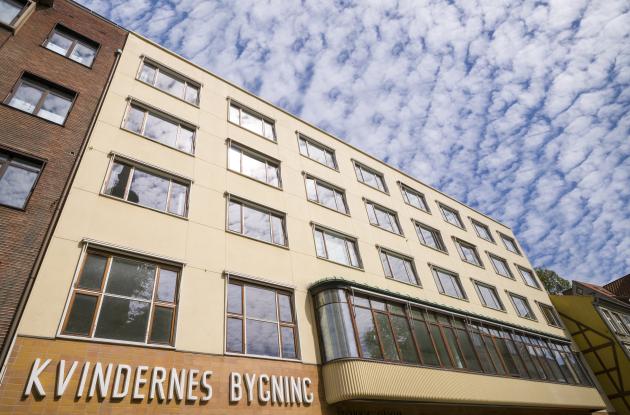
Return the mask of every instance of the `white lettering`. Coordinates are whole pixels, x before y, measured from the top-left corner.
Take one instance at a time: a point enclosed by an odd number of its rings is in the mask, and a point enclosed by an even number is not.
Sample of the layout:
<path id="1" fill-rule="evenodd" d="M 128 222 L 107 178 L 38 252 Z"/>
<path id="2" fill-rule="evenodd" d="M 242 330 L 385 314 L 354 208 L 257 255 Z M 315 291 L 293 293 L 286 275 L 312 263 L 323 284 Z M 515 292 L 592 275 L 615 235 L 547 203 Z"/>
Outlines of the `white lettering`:
<path id="1" fill-rule="evenodd" d="M 201 389 L 205 391 L 205 395 L 201 398 L 201 401 L 205 402 L 210 400 L 212 397 L 213 389 L 212 391 L 212 386 L 209 384 L 208 379 L 212 376 L 213 372 L 211 371 L 204 371 L 202 375 L 201 382 Z"/>
<path id="2" fill-rule="evenodd" d="M 39 358 L 36 358 L 33 364 L 24 392 L 24 396 L 29 396 L 32 392 L 33 385 L 34 386 L 39 396 L 42 397 L 46 396 L 45 391 L 39 379 L 39 375 L 43 372 L 50 363 L 52 359 L 47 359 L 44 363 L 40 365 L 41 361 Z"/>
<path id="3" fill-rule="evenodd" d="M 312 392 L 308 393 L 307 394 L 308 389 L 311 384 L 311 379 L 306 377 L 302 380 L 303 398 L 305 404 L 310 404 L 313 402 L 314 396 Z"/>
<path id="4" fill-rule="evenodd" d="M 124 364 L 119 364 L 117 367 L 114 378 L 114 384 L 112 390 L 112 399 L 120 399 L 124 398 L 127 394 L 129 389 L 130 376 L 131 372 L 131 366 Z M 124 390 L 120 391 L 120 385 L 122 375 L 124 371 L 124 380 L 123 389 Z"/>
<path id="5" fill-rule="evenodd" d="M 55 393 L 56 397 L 61 397 L 65 391 L 78 365 L 77 361 L 73 362 L 66 376 L 65 373 L 65 360 L 60 360 L 58 366 Z"/>
<path id="6" fill-rule="evenodd" d="M 141 394 L 139 390 L 141 386 L 145 385 L 147 381 L 143 376 L 142 378 L 144 372 L 148 371 L 148 366 L 141 366 L 136 367 L 132 398 L 134 400 L 141 400 L 144 398 L 144 394 Z"/>
<path id="7" fill-rule="evenodd" d="M 247 402 L 250 403 L 253 401 L 254 389 L 256 374 L 252 374 L 250 378 L 250 375 L 246 373 L 244 375 L 245 380 L 245 384 L 247 391 Z"/>
<path id="8" fill-rule="evenodd" d="M 258 395 L 259 401 L 263 402 L 264 403 L 269 402 L 270 398 L 270 392 L 267 390 L 263 390 L 264 385 L 268 383 L 269 383 L 269 376 L 265 374 L 261 374 L 259 377 L 258 386 Z"/>
<path id="9" fill-rule="evenodd" d="M 282 377 L 273 375 L 271 377 L 271 387 L 272 403 L 284 403 L 284 395 Z"/>
<path id="10" fill-rule="evenodd" d="M 181 401 L 183 398 L 183 393 L 184 389 L 185 379 L 186 370 L 182 368 L 178 379 L 177 370 L 178 369 L 172 368 L 170 372 L 169 383 L 168 400 L 171 401 L 175 397 L 176 401 Z M 175 396 L 173 395 L 175 391 Z"/>
<path id="11" fill-rule="evenodd" d="M 107 392 L 109 385 L 113 365 L 111 363 L 107 365 L 106 371 L 104 376 L 101 362 L 96 362 L 92 376 L 92 380 L 88 394 L 88 397 L 93 397 L 96 390 L 98 384 L 98 396 L 104 399 L 107 395 Z"/>
<path id="12" fill-rule="evenodd" d="M 150 387 L 149 399 L 151 400 L 155 399 L 155 393 L 157 388 L 158 396 L 158 401 L 164 401 L 165 397 L 163 386 L 166 376 L 166 369 L 162 367 L 154 367 L 152 371 Z"/>
<path id="13" fill-rule="evenodd" d="M 230 402 L 236 402 L 240 401 L 242 397 L 242 393 L 241 376 L 238 372 L 230 372 Z"/>
<path id="14" fill-rule="evenodd" d="M 302 393 L 301 380 L 299 376 L 297 379 L 292 376 L 290 377 L 291 391 L 291 398 L 293 403 L 302 403 Z"/>
<path id="15" fill-rule="evenodd" d="M 187 395 L 186 397 L 187 401 L 195 402 L 198 398 L 193 393 L 194 388 L 200 383 L 194 378 L 198 375 L 199 371 L 195 369 L 190 369 L 189 372 L 188 376 L 187 391 Z"/>
<path id="16" fill-rule="evenodd" d="M 84 364 L 80 378 L 79 384 L 77 389 L 76 398 L 81 398 L 84 390 L 85 384 L 89 371 L 89 370 L 91 363 L 88 361 L 84 363 Z"/>

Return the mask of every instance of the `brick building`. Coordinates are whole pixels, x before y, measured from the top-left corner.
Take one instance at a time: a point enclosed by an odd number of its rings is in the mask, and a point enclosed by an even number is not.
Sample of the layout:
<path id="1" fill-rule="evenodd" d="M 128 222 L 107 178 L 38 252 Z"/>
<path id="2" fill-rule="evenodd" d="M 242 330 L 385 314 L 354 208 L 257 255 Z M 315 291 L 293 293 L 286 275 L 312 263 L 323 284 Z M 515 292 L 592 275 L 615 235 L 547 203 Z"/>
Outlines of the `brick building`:
<path id="1" fill-rule="evenodd" d="M 124 46 L 126 31 L 75 3 L 64 0 L 50 0 L 42 1 L 0 0 L 0 118 L 2 122 L 0 130 L 0 263 L 0 365 L 9 351 L 14 323 L 19 316 L 24 292 L 28 290 L 30 278 L 38 267 L 40 250 L 47 244 L 47 233 L 57 217 L 62 204 L 64 191 L 92 124 L 110 75 L 117 59 L 116 51 Z"/>

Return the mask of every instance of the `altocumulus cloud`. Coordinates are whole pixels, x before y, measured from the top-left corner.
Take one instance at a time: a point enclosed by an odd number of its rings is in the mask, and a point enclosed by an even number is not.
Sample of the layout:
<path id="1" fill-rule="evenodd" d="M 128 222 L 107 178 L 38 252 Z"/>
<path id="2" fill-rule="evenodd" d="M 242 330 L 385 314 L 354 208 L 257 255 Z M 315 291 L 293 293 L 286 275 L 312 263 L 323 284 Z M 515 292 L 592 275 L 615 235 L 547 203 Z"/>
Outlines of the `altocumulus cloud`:
<path id="1" fill-rule="evenodd" d="M 298 2 L 253 0 L 223 1 L 172 0 L 81 0 L 85 5 L 123 25 L 138 32 L 367 151 L 513 227 L 535 265 L 549 267 L 566 277 L 601 283 L 630 272 L 630 8 L 627 0 L 526 2 L 474 1 L 345 1 L 319 0 Z"/>

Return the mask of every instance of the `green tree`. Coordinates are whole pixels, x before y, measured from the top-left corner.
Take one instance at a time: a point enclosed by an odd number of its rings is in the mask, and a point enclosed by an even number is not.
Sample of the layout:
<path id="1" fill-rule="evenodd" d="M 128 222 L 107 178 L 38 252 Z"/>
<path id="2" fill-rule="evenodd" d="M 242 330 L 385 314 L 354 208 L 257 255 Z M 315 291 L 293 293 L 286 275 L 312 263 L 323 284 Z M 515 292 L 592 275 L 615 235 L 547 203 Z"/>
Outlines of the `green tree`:
<path id="1" fill-rule="evenodd" d="M 571 282 L 561 277 L 554 271 L 549 269 L 541 268 L 535 268 L 536 273 L 546 289 L 550 294 L 560 294 L 565 290 L 571 288 Z"/>

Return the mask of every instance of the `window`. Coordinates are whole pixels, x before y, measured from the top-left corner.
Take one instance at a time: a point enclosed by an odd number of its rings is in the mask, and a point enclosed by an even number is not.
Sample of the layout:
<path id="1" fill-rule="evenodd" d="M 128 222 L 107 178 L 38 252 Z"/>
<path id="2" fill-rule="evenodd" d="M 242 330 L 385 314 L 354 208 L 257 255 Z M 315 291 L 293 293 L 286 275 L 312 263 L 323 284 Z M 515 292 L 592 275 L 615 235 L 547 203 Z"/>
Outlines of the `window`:
<path id="1" fill-rule="evenodd" d="M 166 115 L 140 105 L 137 103 L 132 103 L 129 107 L 123 124 L 123 128 L 170 147 L 190 154 L 194 153 L 196 128 Z"/>
<path id="2" fill-rule="evenodd" d="M 403 198 L 406 203 L 425 212 L 430 212 L 424 195 L 421 193 L 401 183 L 400 186 Z"/>
<path id="3" fill-rule="evenodd" d="M 288 246 L 288 241 L 286 235 L 286 231 L 285 214 L 266 207 L 242 200 L 233 196 L 228 196 L 228 230 L 235 233 L 258 240 L 282 246 Z"/>
<path id="4" fill-rule="evenodd" d="M 0 0 L 0 22 L 9 26 L 14 26 L 18 20 L 23 11 L 26 7 L 28 3 L 26 1 L 14 0 Z"/>
<path id="5" fill-rule="evenodd" d="M 421 223 L 414 221 L 415 226 L 417 234 L 421 244 L 429 247 L 446 253 L 447 252 L 446 248 L 439 231 L 435 229 Z"/>
<path id="6" fill-rule="evenodd" d="M 37 180 L 43 167 L 43 163 L 38 161 L 31 160 L 0 150 L 0 204 L 20 209 L 24 208 L 33 190 Z"/>
<path id="7" fill-rule="evenodd" d="M 444 219 L 447 222 L 460 228 L 465 229 L 464 225 L 458 212 L 455 210 L 442 204 L 438 203 Z"/>
<path id="8" fill-rule="evenodd" d="M 459 239 L 453 238 L 456 246 L 459 252 L 462 261 L 478 266 L 483 267 L 482 263 L 475 246 Z"/>
<path id="9" fill-rule="evenodd" d="M 306 186 L 306 191 L 308 200 L 337 211 L 344 214 L 349 214 L 344 190 L 330 184 L 314 177 L 307 175 L 305 176 Z"/>
<path id="10" fill-rule="evenodd" d="M 547 323 L 548 324 L 555 327 L 561 327 L 561 324 L 559 318 L 556 313 L 554 308 L 551 306 L 546 304 L 538 303 L 540 309 Z"/>
<path id="11" fill-rule="evenodd" d="M 234 102 L 230 102 L 229 109 L 229 121 L 266 138 L 272 141 L 276 142 L 275 121 L 261 115 Z"/>
<path id="12" fill-rule="evenodd" d="M 315 141 L 300 134 L 298 134 L 298 141 L 300 154 L 329 167 L 336 170 L 337 166 L 335 151 Z"/>
<path id="13" fill-rule="evenodd" d="M 626 336 L 630 334 L 630 332 L 626 326 L 624 319 L 624 317 L 628 318 L 627 317 L 616 312 L 611 311 L 602 308 L 601 310 L 612 329 L 617 333 Z"/>
<path id="14" fill-rule="evenodd" d="M 64 88 L 53 84 L 40 78 L 25 73 L 18 82 L 9 96 L 5 101 L 8 105 L 17 109 L 34 115 L 60 125 L 64 124 L 68 114 L 76 95 L 75 93 Z"/>
<path id="15" fill-rule="evenodd" d="M 319 324 L 324 355 L 326 362 L 340 358 L 353 357 L 358 357 L 358 352 L 354 329 L 353 318 L 350 313 L 346 291 L 342 289 L 330 289 L 319 293 L 315 297 L 315 305 L 319 319 Z"/>
<path id="16" fill-rule="evenodd" d="M 147 168 L 114 158 L 110 170 L 109 177 L 105 184 L 104 194 L 149 208 L 183 217 L 187 217 L 188 198 L 190 183 L 182 180 L 167 176 L 162 173 L 154 172 Z"/>
<path id="17" fill-rule="evenodd" d="M 468 299 L 464 291 L 462 286 L 458 275 L 454 273 L 436 267 L 432 267 L 432 271 L 439 291 L 442 294 L 460 299 Z"/>
<path id="18" fill-rule="evenodd" d="M 530 270 L 517 265 L 517 268 L 522 277 L 524 281 L 528 286 L 540 289 L 540 286 L 535 276 L 534 275 L 533 271 Z"/>
<path id="19" fill-rule="evenodd" d="M 482 303 L 486 307 L 491 308 L 497 310 L 506 310 L 501 300 L 495 287 L 475 280 L 473 280 L 474 285 L 477 292 Z"/>
<path id="20" fill-rule="evenodd" d="M 179 277 L 182 269 L 168 265 L 89 249 L 82 263 L 79 277 L 73 287 L 73 294 L 61 334 L 93 338 L 144 343 L 173 345 L 177 306 Z"/>
<path id="21" fill-rule="evenodd" d="M 281 188 L 280 162 L 254 151 L 230 141 L 228 152 L 228 169 L 242 174 L 275 187 Z"/>
<path id="22" fill-rule="evenodd" d="M 385 230 L 401 235 L 403 234 L 400 226 L 396 212 L 388 209 L 382 206 L 366 200 L 365 202 L 370 224 L 371 224 Z"/>
<path id="23" fill-rule="evenodd" d="M 43 45 L 48 49 L 63 56 L 67 57 L 87 67 L 91 67 L 99 48 L 99 44 L 63 26 L 58 24 L 53 30 Z"/>
<path id="24" fill-rule="evenodd" d="M 534 320 L 537 320 L 530 306 L 528 301 L 525 297 L 509 292 L 508 293 L 518 315 L 523 318 Z"/>
<path id="25" fill-rule="evenodd" d="M 398 254 L 383 248 L 379 248 L 379 253 L 386 277 L 392 279 L 402 282 L 414 285 L 420 285 L 413 259 L 409 257 Z"/>
<path id="26" fill-rule="evenodd" d="M 318 226 L 314 226 L 314 234 L 316 250 L 316 255 L 320 258 L 328 259 L 328 260 L 357 268 L 362 268 L 357 242 L 356 238 L 350 237 L 328 229 Z"/>
<path id="27" fill-rule="evenodd" d="M 198 105 L 199 101 L 199 94 L 200 88 L 199 84 L 195 83 L 180 75 L 145 59 L 142 64 L 138 77 L 139 80 L 155 87 L 169 94 L 186 101 L 194 105 Z"/>
<path id="28" fill-rule="evenodd" d="M 226 329 L 226 351 L 232 353 L 295 359 L 299 359 L 297 327 L 294 310 L 293 294 L 288 291 L 241 281 L 232 278 L 228 279 L 227 298 Z"/>
<path id="29" fill-rule="evenodd" d="M 516 254 L 521 255 L 521 253 L 514 239 L 508 236 L 501 233 L 499 233 L 500 237 L 504 244 L 507 250 L 511 252 Z"/>
<path id="30" fill-rule="evenodd" d="M 486 225 L 471 218 L 471 221 L 476 232 L 479 237 L 489 242 L 490 242 L 494 243 L 495 242 L 489 229 Z"/>
<path id="31" fill-rule="evenodd" d="M 383 192 L 388 193 L 388 190 L 386 185 L 382 174 L 374 170 L 355 161 L 354 162 L 355 171 L 358 181 Z"/>
<path id="32" fill-rule="evenodd" d="M 497 274 L 507 278 L 514 279 L 514 277 L 510 269 L 506 260 L 495 255 L 488 253 L 488 255 Z"/>

